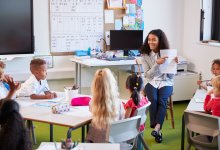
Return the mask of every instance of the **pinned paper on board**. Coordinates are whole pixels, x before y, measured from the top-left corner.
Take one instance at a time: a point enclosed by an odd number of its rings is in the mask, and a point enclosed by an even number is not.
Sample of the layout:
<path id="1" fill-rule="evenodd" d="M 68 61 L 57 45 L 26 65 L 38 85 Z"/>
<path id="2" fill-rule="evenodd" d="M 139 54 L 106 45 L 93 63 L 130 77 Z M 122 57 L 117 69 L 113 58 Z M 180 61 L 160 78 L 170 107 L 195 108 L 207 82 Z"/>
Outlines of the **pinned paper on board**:
<path id="1" fill-rule="evenodd" d="M 137 6 L 140 7 L 142 6 L 142 0 L 137 0 Z"/>
<path id="2" fill-rule="evenodd" d="M 137 8 L 136 14 L 136 18 L 140 20 L 143 20 L 143 11 L 140 7 L 138 10 Z"/>
<path id="3" fill-rule="evenodd" d="M 129 14 L 129 5 L 131 4 L 126 4 L 126 12 L 124 13 Z"/>
<path id="4" fill-rule="evenodd" d="M 131 26 L 135 25 L 135 16 L 133 15 L 129 15 L 129 20 L 128 18 L 129 22 L 129 26 Z"/>
<path id="5" fill-rule="evenodd" d="M 108 4 L 108 7 L 111 8 L 122 8 L 123 6 L 123 0 L 107 0 Z"/>
<path id="6" fill-rule="evenodd" d="M 136 12 L 136 8 L 135 4 L 129 4 L 129 14 L 135 14 Z"/>
<path id="7" fill-rule="evenodd" d="M 112 10 L 105 10 L 105 21 L 106 25 L 108 23 L 114 23 L 114 11 Z"/>
<path id="8" fill-rule="evenodd" d="M 130 0 L 130 3 L 135 4 L 137 4 L 137 0 Z"/>
<path id="9" fill-rule="evenodd" d="M 129 24 L 129 17 L 127 16 L 123 16 L 123 26 L 128 26 Z"/>
<path id="10" fill-rule="evenodd" d="M 121 30 L 122 28 L 122 19 L 115 19 L 115 30 Z"/>

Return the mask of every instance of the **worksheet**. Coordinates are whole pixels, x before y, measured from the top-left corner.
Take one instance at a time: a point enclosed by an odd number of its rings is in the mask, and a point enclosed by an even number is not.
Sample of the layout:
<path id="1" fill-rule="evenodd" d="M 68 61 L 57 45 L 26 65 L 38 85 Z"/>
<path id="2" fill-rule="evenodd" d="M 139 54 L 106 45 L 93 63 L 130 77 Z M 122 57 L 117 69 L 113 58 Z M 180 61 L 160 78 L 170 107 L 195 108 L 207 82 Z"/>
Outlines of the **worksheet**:
<path id="1" fill-rule="evenodd" d="M 166 56 L 169 58 L 166 58 L 165 62 L 159 66 L 160 72 L 163 73 L 172 74 L 176 74 L 177 72 L 177 64 L 175 60 L 175 57 L 177 57 L 177 50 L 175 49 L 167 49 L 165 50 L 160 50 L 160 53 L 161 57 L 166 57 Z"/>

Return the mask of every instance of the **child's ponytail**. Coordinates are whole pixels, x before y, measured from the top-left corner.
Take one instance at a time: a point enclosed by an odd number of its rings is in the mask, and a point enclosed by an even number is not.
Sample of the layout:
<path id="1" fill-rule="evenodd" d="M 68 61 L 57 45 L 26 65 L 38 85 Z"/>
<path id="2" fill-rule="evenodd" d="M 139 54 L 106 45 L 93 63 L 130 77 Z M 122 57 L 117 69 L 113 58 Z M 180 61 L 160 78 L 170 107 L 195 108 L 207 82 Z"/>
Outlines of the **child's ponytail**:
<path id="1" fill-rule="evenodd" d="M 139 105 L 140 99 L 140 91 L 141 91 L 143 86 L 143 82 L 142 78 L 135 74 L 131 74 L 133 75 L 129 75 L 126 81 L 126 88 L 130 90 L 131 92 L 131 97 L 133 101 L 136 106 Z"/>
<path id="2" fill-rule="evenodd" d="M 131 97 L 133 101 L 136 106 L 139 104 L 140 100 L 140 95 L 138 91 L 137 92 L 137 87 L 134 87 L 133 91 L 132 92 Z"/>

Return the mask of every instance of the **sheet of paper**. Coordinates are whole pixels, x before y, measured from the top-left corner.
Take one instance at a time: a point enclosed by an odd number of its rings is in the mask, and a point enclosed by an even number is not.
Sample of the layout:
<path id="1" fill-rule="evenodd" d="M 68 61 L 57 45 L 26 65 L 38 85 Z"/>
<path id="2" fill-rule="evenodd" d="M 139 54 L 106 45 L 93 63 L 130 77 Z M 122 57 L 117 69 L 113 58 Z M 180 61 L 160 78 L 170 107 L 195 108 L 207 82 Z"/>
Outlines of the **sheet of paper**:
<path id="1" fill-rule="evenodd" d="M 129 14 L 135 14 L 136 12 L 136 8 L 135 4 L 130 4 L 129 7 Z"/>
<path id="2" fill-rule="evenodd" d="M 123 26 L 128 26 L 129 22 L 129 20 L 128 16 L 123 16 Z"/>
<path id="3" fill-rule="evenodd" d="M 115 19 L 115 30 L 121 30 L 122 28 L 122 19 Z"/>
<path id="4" fill-rule="evenodd" d="M 129 14 L 129 5 L 131 4 L 126 4 L 126 14 Z"/>
<path id="5" fill-rule="evenodd" d="M 177 63 L 175 61 L 175 57 L 177 57 L 177 50 L 175 49 L 169 49 L 165 50 L 161 50 L 160 52 L 162 58 L 163 57 L 167 56 L 169 58 L 166 58 L 166 61 L 162 64 L 161 64 L 159 68 L 161 73 L 163 73 L 176 74 L 177 70 Z"/>
<path id="6" fill-rule="evenodd" d="M 129 26 L 131 26 L 135 25 L 135 16 L 133 15 L 129 15 Z"/>
<path id="7" fill-rule="evenodd" d="M 193 98 L 195 101 L 196 102 L 200 103 L 198 102 L 203 103 L 204 103 L 204 102 L 206 95 L 207 91 L 203 89 L 197 89 L 193 97 Z"/>
<path id="8" fill-rule="evenodd" d="M 17 101 L 21 108 L 22 107 L 27 107 L 35 104 L 37 102 L 29 101 L 16 100 L 16 103 Z"/>
<path id="9" fill-rule="evenodd" d="M 114 23 L 114 11 L 112 10 L 105 10 L 105 23 Z"/>
<path id="10" fill-rule="evenodd" d="M 111 8 L 121 8 L 122 6 L 122 0 L 109 0 L 109 4 Z"/>

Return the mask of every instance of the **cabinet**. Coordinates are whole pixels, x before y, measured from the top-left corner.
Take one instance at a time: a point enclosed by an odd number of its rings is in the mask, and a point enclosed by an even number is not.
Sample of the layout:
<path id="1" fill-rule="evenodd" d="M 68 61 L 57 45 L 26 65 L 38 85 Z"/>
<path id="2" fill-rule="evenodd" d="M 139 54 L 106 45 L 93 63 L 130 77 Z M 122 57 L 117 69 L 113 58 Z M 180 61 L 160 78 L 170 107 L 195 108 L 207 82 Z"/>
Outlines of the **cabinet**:
<path id="1" fill-rule="evenodd" d="M 174 78 L 173 101 L 190 100 L 193 96 L 195 92 L 198 87 L 197 83 L 196 83 L 199 79 L 199 75 L 198 73 L 190 72 L 178 72 Z"/>
<path id="2" fill-rule="evenodd" d="M 190 72 L 179 72 L 175 75 L 174 79 L 174 83 L 173 96 L 173 101 L 179 101 L 186 100 L 190 100 L 193 96 L 195 92 L 198 87 L 197 83 L 196 83 L 199 79 L 199 75 L 198 73 Z M 128 90 L 125 89 L 125 84 L 127 77 L 130 73 L 126 72 L 120 72 L 119 75 L 119 85 L 120 97 L 124 99 L 128 99 L 130 94 L 129 94 Z"/>

